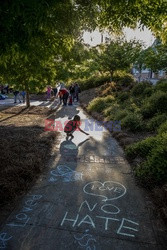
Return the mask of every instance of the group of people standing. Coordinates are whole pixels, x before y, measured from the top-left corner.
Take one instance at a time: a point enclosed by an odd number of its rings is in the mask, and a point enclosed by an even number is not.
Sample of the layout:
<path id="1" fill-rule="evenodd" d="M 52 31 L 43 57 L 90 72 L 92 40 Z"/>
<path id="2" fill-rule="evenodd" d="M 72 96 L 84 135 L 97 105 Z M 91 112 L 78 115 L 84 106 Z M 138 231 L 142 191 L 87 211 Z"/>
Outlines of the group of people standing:
<path id="1" fill-rule="evenodd" d="M 54 97 L 59 97 L 60 105 L 63 101 L 63 105 L 72 105 L 74 101 L 78 102 L 79 100 L 79 94 L 81 91 L 79 86 L 77 83 L 73 83 L 69 88 L 66 88 L 63 83 L 59 83 L 56 87 L 53 88 L 50 86 L 47 87 L 47 99 L 50 99 L 53 92 Z M 15 90 L 13 91 L 14 97 L 14 103 L 17 103 L 17 99 L 21 104 L 21 102 L 25 103 L 25 99 L 26 93 L 25 91 L 21 91 Z"/>
<path id="2" fill-rule="evenodd" d="M 79 94 L 81 91 L 79 85 L 77 83 L 73 83 L 68 89 L 65 87 L 63 83 L 60 83 L 59 85 L 54 88 L 51 88 L 49 85 L 47 88 L 47 99 L 50 99 L 52 91 L 55 97 L 59 97 L 60 103 L 60 105 L 63 101 L 63 105 L 72 105 L 74 101 L 78 102 L 79 100 Z"/>
<path id="3" fill-rule="evenodd" d="M 25 99 L 26 93 L 23 89 L 23 91 L 14 90 L 13 92 L 14 96 L 14 103 L 17 103 L 17 98 L 21 104 L 21 102 L 25 103 Z"/>

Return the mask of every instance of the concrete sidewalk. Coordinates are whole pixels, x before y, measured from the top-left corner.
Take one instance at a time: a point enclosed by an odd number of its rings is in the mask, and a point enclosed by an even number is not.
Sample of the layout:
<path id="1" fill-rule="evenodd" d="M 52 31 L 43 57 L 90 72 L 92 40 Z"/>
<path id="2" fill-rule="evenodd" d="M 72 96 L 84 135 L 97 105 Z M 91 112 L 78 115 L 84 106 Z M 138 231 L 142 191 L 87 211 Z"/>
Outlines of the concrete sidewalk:
<path id="1" fill-rule="evenodd" d="M 57 99 L 53 101 L 48 100 L 44 101 L 34 100 L 30 100 L 30 105 L 33 106 L 44 106 L 49 108 L 53 106 L 53 104 L 58 103 L 58 99 Z M 15 103 L 14 104 L 14 100 L 9 98 L 8 98 L 4 100 L 0 100 L 0 106 L 8 106 L 10 107 L 15 106 L 19 107 L 21 106 L 25 106 L 25 103 L 21 103 L 23 102 L 19 103 L 20 102 Z"/>
<path id="2" fill-rule="evenodd" d="M 93 131 L 90 132 L 90 136 L 87 136 L 78 131 L 74 132 L 74 139 L 71 141 L 66 141 L 65 136 L 62 132 L 58 139 L 59 143 L 55 147 L 52 153 L 52 160 L 50 164 L 50 170 L 40 178 L 36 184 L 20 203 L 18 208 L 10 215 L 4 226 L 0 231 L 0 248 L 16 250 L 62 250 L 67 249 L 72 250 L 76 249 L 95 250 L 117 250 L 164 249 L 164 239 L 161 233 L 161 228 L 157 228 L 153 217 L 150 220 L 149 201 L 144 192 L 135 183 L 130 167 L 126 161 L 122 150 L 117 143 L 111 136 L 109 132 L 101 128 L 102 131 L 95 131 L 95 124 L 91 120 Z M 80 115 L 82 119 L 82 130 L 88 127 L 89 119 L 80 108 L 66 106 L 58 110 L 55 115 L 49 118 L 63 123 L 76 114 Z"/>

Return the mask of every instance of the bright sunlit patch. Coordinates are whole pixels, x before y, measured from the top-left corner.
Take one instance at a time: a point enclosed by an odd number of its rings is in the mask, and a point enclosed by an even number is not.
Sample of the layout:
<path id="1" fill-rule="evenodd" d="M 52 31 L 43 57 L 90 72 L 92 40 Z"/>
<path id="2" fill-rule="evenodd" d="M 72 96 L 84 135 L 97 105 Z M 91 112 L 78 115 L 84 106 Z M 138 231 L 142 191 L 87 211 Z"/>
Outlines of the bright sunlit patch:
<path id="1" fill-rule="evenodd" d="M 128 28 L 124 28 L 123 32 L 124 32 L 125 37 L 128 41 L 132 39 L 134 39 L 142 41 L 145 45 L 146 47 L 151 46 L 155 38 L 151 32 L 150 30 L 145 27 L 144 30 L 142 30 L 138 28 L 134 29 Z M 96 31 L 92 32 L 85 31 L 83 35 L 84 44 L 85 42 L 91 46 L 95 46 L 101 43 L 105 43 L 106 39 L 107 39 L 111 36 L 106 32 L 104 32 L 100 33 L 97 29 Z"/>
<path id="2" fill-rule="evenodd" d="M 101 43 L 101 36 L 100 32 L 96 31 L 92 32 L 91 33 L 86 31 L 85 33 L 84 31 L 83 38 L 84 42 L 92 46 L 96 46 L 96 45 Z"/>

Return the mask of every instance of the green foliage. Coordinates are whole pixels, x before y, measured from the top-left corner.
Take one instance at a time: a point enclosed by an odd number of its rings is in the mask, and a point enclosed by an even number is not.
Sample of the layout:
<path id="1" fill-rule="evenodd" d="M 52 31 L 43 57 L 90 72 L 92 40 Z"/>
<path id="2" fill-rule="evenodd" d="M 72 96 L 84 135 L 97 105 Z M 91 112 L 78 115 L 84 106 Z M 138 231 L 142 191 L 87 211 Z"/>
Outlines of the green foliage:
<path id="1" fill-rule="evenodd" d="M 154 93 L 155 89 L 151 86 L 147 87 L 144 89 L 142 96 L 141 94 L 141 98 L 142 98 L 145 97 L 143 98 L 149 97 Z"/>
<path id="2" fill-rule="evenodd" d="M 73 66 L 74 62 L 79 61 L 85 56 L 85 51 L 80 43 L 75 42 L 81 33 L 82 27 L 89 23 L 93 24 L 95 22 L 86 13 L 82 4 L 78 5 L 77 10 L 74 2 L 69 0 L 65 1 L 44 0 L 38 1 L 28 0 L 16 1 L 1 1 L 0 10 L 0 28 L 3 32 L 3 35 L 0 40 L 0 73 L 4 82 L 8 82 L 10 84 L 14 84 L 17 89 L 26 89 L 27 97 L 27 106 L 29 106 L 29 102 L 28 93 L 45 87 L 46 85 L 51 84 L 57 80 L 63 79 L 69 77 L 69 70 L 71 74 L 70 62 Z M 75 53 L 77 49 L 79 53 Z"/>
<path id="3" fill-rule="evenodd" d="M 112 104 L 103 110 L 103 113 L 106 118 L 107 116 L 107 120 L 115 120 L 115 116 L 119 110 L 120 107 L 119 104 L 118 104 L 114 102 Z"/>
<path id="4" fill-rule="evenodd" d="M 106 96 L 111 94 L 111 95 L 115 92 L 117 91 L 117 87 L 115 82 L 110 82 L 108 83 L 104 84 L 106 85 L 102 85 L 100 89 L 101 93 L 102 96 Z"/>
<path id="5" fill-rule="evenodd" d="M 150 87 L 151 89 L 151 84 L 149 82 L 145 81 L 144 81 L 140 83 L 137 83 L 133 88 L 131 94 L 132 92 L 132 95 L 136 97 L 142 95 L 144 91 Z"/>
<path id="6" fill-rule="evenodd" d="M 146 179 L 149 177 L 150 178 L 157 182 L 155 183 L 160 183 L 162 184 L 166 182 L 167 178 L 167 133 L 164 133 L 161 135 L 156 136 L 156 143 L 154 143 L 152 148 L 151 149 L 148 153 L 148 155 L 146 159 L 136 170 L 136 174 L 140 177 Z"/>
<path id="7" fill-rule="evenodd" d="M 161 184 L 165 183 L 167 176 L 167 141 L 167 123 L 163 123 L 165 124 L 162 124 L 158 131 L 160 132 L 157 136 L 151 137 L 146 138 L 146 139 L 129 146 L 126 149 L 126 154 L 129 159 L 133 159 L 137 157 L 142 157 L 143 161 L 135 170 L 137 176 L 144 180 L 150 179 L 157 183 L 163 182 Z"/>
<path id="8" fill-rule="evenodd" d="M 126 129 L 133 131 L 131 132 L 140 131 L 143 129 L 144 123 L 143 125 L 143 120 L 141 114 L 135 113 L 129 113 L 126 117 L 121 120 L 121 124 L 123 128 L 128 128 Z"/>
<path id="9" fill-rule="evenodd" d="M 121 103 L 125 101 L 126 100 L 128 100 L 130 95 L 129 94 L 128 92 L 120 92 L 117 97 L 119 102 Z"/>
<path id="10" fill-rule="evenodd" d="M 134 76 L 133 78 L 132 74 L 122 71 L 116 71 L 113 75 L 112 80 L 118 84 L 119 85 L 125 87 L 132 86 L 134 83 Z"/>
<path id="11" fill-rule="evenodd" d="M 166 44 L 162 44 L 162 42 L 158 39 L 156 39 L 153 44 L 153 45 L 144 50 L 142 50 L 135 62 L 135 68 L 138 69 L 139 73 L 141 74 L 142 69 L 148 68 L 152 70 L 152 72 L 158 72 L 158 70 L 162 70 L 166 71 L 167 69 L 167 48 Z M 140 79 L 140 76 L 139 77 Z"/>
<path id="12" fill-rule="evenodd" d="M 137 23 L 139 23 L 140 27 L 145 26 L 154 32 L 159 37 L 165 41 L 167 41 L 167 28 L 165 22 L 166 18 L 166 14 L 167 4 L 166 0 L 147 0 L 139 1 L 141 0 L 130 1 L 118 0 L 120 1 L 115 0 L 105 1 L 107 0 L 100 1 L 96 0 L 92 2 L 100 5 L 99 21 L 98 21 L 102 27 L 108 27 L 112 30 L 120 30 L 123 26 L 127 26 L 135 28 Z"/>
<path id="13" fill-rule="evenodd" d="M 158 114 L 156 115 L 149 121 L 147 125 L 147 129 L 150 131 L 157 131 L 161 124 L 165 122 L 167 119 L 167 115 L 165 114 Z"/>
<path id="14" fill-rule="evenodd" d="M 113 73 L 118 70 L 126 70 L 130 69 L 131 63 L 133 63 L 141 48 L 141 44 L 140 43 L 135 41 L 135 40 L 127 42 L 125 39 L 119 38 L 118 39 L 110 41 L 110 43 L 105 45 L 102 45 L 98 48 L 101 50 L 97 50 L 97 54 L 95 60 L 95 62 L 99 65 L 99 69 L 104 72 L 109 72 L 111 76 L 112 77 L 113 77 Z M 129 78 L 127 77 L 127 83 L 126 82 L 126 81 L 123 81 L 124 84 L 128 83 Z"/>
<path id="15" fill-rule="evenodd" d="M 97 76 L 90 77 L 90 78 L 85 80 L 81 80 L 77 81 L 79 83 L 80 87 L 82 90 L 86 90 L 91 88 L 98 87 L 104 84 L 105 83 L 110 81 L 110 77 L 106 75 L 102 76 L 95 77 Z"/>
<path id="16" fill-rule="evenodd" d="M 162 123 L 160 127 L 158 129 L 158 134 L 162 135 L 162 134 L 167 132 L 167 120 L 166 122 Z"/>
<path id="17" fill-rule="evenodd" d="M 115 113 L 115 120 L 121 120 L 126 117 L 129 113 L 129 111 L 125 109 L 123 110 L 120 109 L 116 111 L 118 112 Z"/>
<path id="18" fill-rule="evenodd" d="M 114 101 L 114 97 L 110 95 L 109 96 L 103 97 L 98 97 L 92 100 L 89 105 L 88 108 L 89 111 L 92 111 L 101 112 L 107 107 Z"/>
<path id="19" fill-rule="evenodd" d="M 155 137 L 150 137 L 146 138 L 146 139 L 139 142 L 132 144 L 134 145 L 127 146 L 127 148 L 125 150 L 126 154 L 129 159 L 133 159 L 139 156 L 145 159 L 146 158 L 148 154 L 155 145 L 157 142 Z"/>
<path id="20" fill-rule="evenodd" d="M 146 101 L 141 110 L 142 113 L 145 118 L 149 118 L 154 116 L 153 115 L 159 112 L 160 113 L 162 113 L 167 112 L 167 95 L 161 91 L 158 91 L 152 94 Z"/>
<path id="21" fill-rule="evenodd" d="M 167 80 L 165 79 L 158 81 L 156 85 L 155 84 L 155 88 L 156 92 L 158 90 L 165 92 L 167 92 Z"/>
<path id="22" fill-rule="evenodd" d="M 110 77 L 108 76 L 100 76 L 102 77 L 98 77 L 94 79 L 94 81 L 93 86 L 96 87 L 100 86 L 105 83 L 110 81 Z"/>

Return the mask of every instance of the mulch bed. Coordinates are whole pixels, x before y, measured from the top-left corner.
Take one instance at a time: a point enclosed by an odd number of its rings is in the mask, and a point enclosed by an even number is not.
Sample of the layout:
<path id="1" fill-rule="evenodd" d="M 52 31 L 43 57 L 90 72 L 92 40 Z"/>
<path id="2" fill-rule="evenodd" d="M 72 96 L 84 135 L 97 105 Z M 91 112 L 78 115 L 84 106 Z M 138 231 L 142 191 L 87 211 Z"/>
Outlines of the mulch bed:
<path id="1" fill-rule="evenodd" d="M 1 113 L 6 114 L 27 114 L 42 115 L 49 115 L 51 111 L 50 110 L 49 108 L 41 106 L 42 107 L 36 106 L 32 106 L 28 108 L 27 108 L 20 106 L 19 107 L 15 106 L 13 107 L 9 107 L 5 109 L 1 110 Z"/>
<path id="2" fill-rule="evenodd" d="M 0 125 L 0 184 L 0 213 L 3 217 L 4 213 L 4 210 L 8 210 L 8 208 L 14 206 L 14 202 L 22 195 L 26 193 L 32 186 L 43 171 L 47 169 L 47 163 L 50 157 L 51 151 L 56 141 L 57 132 L 44 132 L 44 121 L 49 111 L 46 107 L 32 107 L 26 111 L 21 109 L 21 107 L 12 107 L 14 108 L 7 109 L 0 112 L 0 116 L 1 120 Z M 0 217 L 1 222 L 5 219 Z"/>

